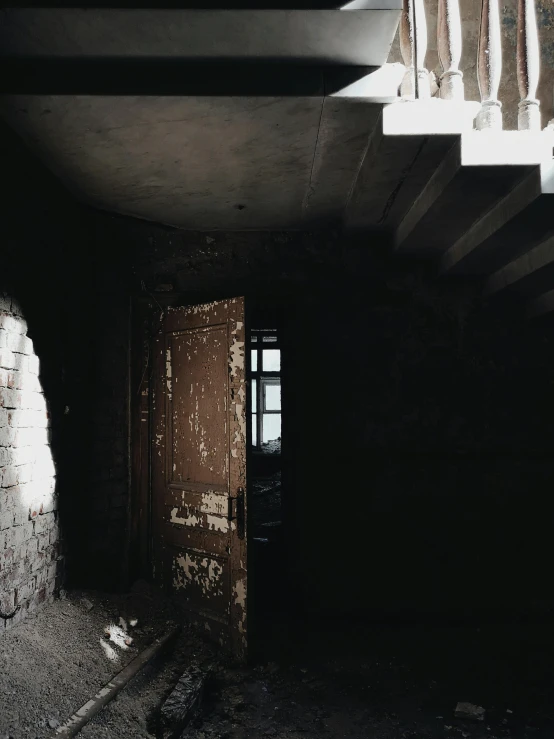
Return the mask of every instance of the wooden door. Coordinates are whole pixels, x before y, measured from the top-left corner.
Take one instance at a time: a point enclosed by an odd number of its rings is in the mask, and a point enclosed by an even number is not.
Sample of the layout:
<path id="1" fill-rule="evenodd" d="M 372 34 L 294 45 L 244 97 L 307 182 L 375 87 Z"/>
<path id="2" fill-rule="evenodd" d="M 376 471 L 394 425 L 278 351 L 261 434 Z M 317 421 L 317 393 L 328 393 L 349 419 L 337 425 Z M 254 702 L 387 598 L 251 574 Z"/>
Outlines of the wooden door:
<path id="1" fill-rule="evenodd" d="M 246 653 L 246 406 L 244 298 L 237 298 L 198 306 L 167 310 L 154 343 L 154 354 L 152 468 L 154 578 L 176 594 L 193 621 L 243 660 Z"/>

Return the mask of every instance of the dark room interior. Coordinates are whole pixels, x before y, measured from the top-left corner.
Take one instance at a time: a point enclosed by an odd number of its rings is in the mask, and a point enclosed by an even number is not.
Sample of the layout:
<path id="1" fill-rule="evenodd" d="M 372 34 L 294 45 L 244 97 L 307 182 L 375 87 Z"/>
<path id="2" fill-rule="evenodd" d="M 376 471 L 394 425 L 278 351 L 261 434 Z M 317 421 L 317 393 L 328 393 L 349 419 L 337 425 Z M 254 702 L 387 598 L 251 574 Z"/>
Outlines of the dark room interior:
<path id="1" fill-rule="evenodd" d="M 554 597 L 550 591 L 552 565 L 554 406 L 554 159 L 554 14 L 548 0 L 358 0 L 342 3 L 260 2 L 154 7 L 11 8 L 0 11 L 0 149 L 4 182 L 0 282 L 0 738 L 289 739 L 551 739 L 554 735 Z"/>

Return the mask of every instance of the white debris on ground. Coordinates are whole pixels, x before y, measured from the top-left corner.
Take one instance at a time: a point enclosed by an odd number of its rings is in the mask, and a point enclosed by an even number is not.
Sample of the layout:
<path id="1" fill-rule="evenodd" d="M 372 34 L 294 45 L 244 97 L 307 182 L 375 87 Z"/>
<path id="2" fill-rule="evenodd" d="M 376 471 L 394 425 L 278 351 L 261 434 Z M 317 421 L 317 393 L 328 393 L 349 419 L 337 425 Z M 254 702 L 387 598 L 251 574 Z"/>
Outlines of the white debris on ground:
<path id="1" fill-rule="evenodd" d="M 119 656 L 115 649 L 112 648 L 110 644 L 103 639 L 100 639 L 100 644 L 105 654 L 107 659 L 112 662 L 119 662 Z"/>
<path id="2" fill-rule="evenodd" d="M 133 641 L 132 637 L 127 633 L 127 629 L 112 623 L 105 628 L 105 636 L 109 639 L 118 647 L 123 650 L 127 650 L 132 645 Z M 123 619 L 119 620 L 125 623 Z"/>

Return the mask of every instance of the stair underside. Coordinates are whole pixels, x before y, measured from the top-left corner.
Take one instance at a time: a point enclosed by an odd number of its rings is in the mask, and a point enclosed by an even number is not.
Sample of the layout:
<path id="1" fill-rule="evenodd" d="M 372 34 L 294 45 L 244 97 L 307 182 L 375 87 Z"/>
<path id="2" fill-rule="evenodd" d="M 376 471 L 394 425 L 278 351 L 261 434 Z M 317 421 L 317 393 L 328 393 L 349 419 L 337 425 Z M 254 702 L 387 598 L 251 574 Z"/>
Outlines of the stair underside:
<path id="1" fill-rule="evenodd" d="M 5 119 L 79 199 L 96 207 L 181 228 L 196 230 L 299 229 L 340 222 L 350 191 L 381 105 L 362 105 L 346 98 L 324 97 L 322 90 L 319 95 L 291 97 L 206 97 L 72 96 L 8 96 L 0 104 Z"/>
<path id="2" fill-rule="evenodd" d="M 388 105 L 372 134 L 366 156 L 346 212 L 347 222 L 354 229 L 369 229 L 375 224 L 394 233 L 397 253 L 434 260 L 442 274 L 478 277 L 484 281 L 486 295 L 493 296 L 515 294 L 531 300 L 533 314 L 543 313 L 554 308 L 554 134 L 546 132 L 532 134 L 524 132 L 485 132 L 469 131 L 453 117 L 450 121 L 440 116 L 441 101 Z M 547 298 L 539 299 L 541 293 L 552 291 Z"/>
<path id="3" fill-rule="evenodd" d="M 355 0 L 344 11 L 323 2 L 294 9 L 279 1 L 275 10 L 263 10 L 256 2 L 215 10 L 174 10 L 30 9 L 5 11 L 0 31 L 1 114 L 81 200 L 99 208 L 188 229 L 306 229 L 338 224 L 355 230 L 386 230 L 394 233 L 398 252 L 434 259 L 444 273 L 476 275 L 485 280 L 488 295 L 515 292 L 533 300 L 537 313 L 554 303 L 554 220 L 551 216 L 554 195 L 553 138 L 511 132 L 491 135 L 470 130 L 478 106 L 437 100 L 385 105 L 395 99 L 403 71 L 399 65 L 384 65 L 399 19 L 400 0 Z"/>
<path id="4" fill-rule="evenodd" d="M 79 198 L 100 208 L 187 229 L 297 229 L 339 223 L 382 103 L 394 101 L 403 72 L 400 65 L 385 65 L 400 17 L 402 0 L 356 0 L 344 4 L 302 2 L 296 8 L 284 2 L 209 3 L 208 7 L 123 9 L 6 9 L 0 25 L 0 113 Z"/>

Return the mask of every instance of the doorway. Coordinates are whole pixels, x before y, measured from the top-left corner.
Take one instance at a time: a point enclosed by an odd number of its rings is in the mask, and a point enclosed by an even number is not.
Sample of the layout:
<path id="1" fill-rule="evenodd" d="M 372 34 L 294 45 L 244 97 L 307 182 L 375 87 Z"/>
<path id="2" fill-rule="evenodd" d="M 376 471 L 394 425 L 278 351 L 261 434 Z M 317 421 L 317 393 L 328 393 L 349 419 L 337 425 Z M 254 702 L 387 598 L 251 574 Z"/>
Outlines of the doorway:
<path id="1" fill-rule="evenodd" d="M 281 315 L 277 304 L 256 302 L 251 308 L 249 315 L 247 346 L 247 374 L 250 393 L 249 416 L 248 493 L 249 562 L 250 594 L 249 614 L 250 634 L 257 647 L 265 639 L 269 624 L 283 608 L 285 603 L 284 592 L 287 576 L 284 528 L 285 524 L 284 507 L 283 462 L 286 458 L 286 419 L 283 414 L 283 335 Z"/>
<path id="2" fill-rule="evenodd" d="M 251 478 L 250 517 L 249 521 L 254 539 L 264 541 L 276 539 L 282 523 L 281 508 L 281 452 L 282 430 L 281 385 L 281 349 L 278 330 L 274 328 L 250 328 L 250 391 L 251 459 L 250 474 Z"/>
<path id="3" fill-rule="evenodd" d="M 286 581 L 283 528 L 282 459 L 283 424 L 281 393 L 282 363 L 282 337 L 279 308 L 240 298 L 188 306 L 163 308 L 157 303 L 149 308 L 150 318 L 144 321 L 152 347 L 136 368 L 140 390 L 135 408 L 136 436 L 135 512 L 137 553 L 144 556 L 144 573 L 181 601 L 187 618 L 240 657 L 246 656 L 246 643 L 264 628 L 269 615 L 283 605 L 282 586 Z"/>

